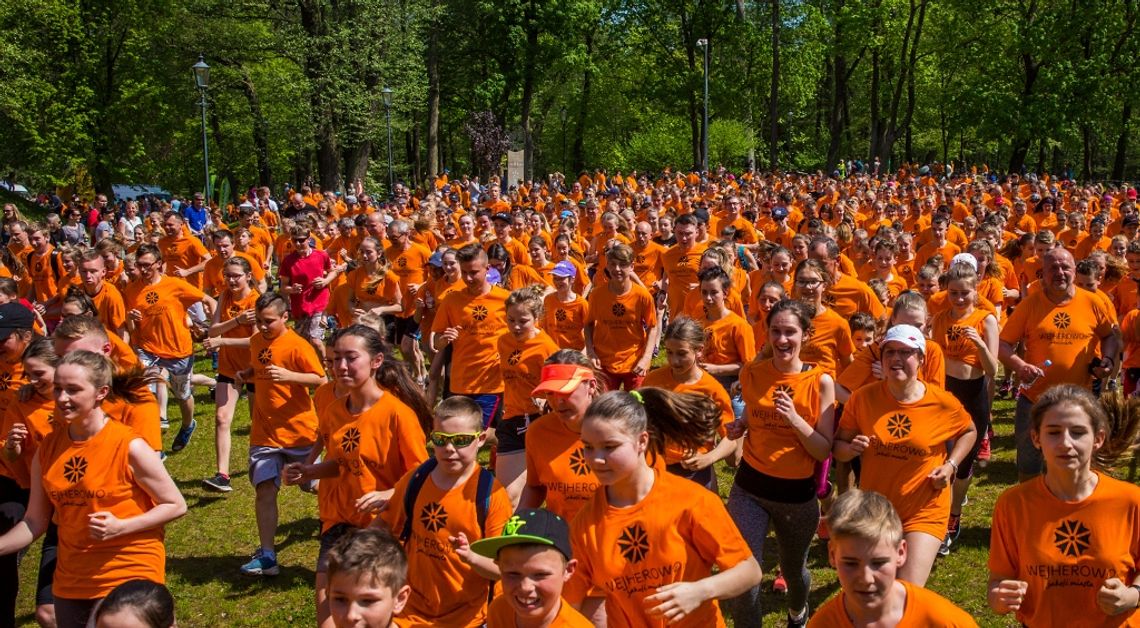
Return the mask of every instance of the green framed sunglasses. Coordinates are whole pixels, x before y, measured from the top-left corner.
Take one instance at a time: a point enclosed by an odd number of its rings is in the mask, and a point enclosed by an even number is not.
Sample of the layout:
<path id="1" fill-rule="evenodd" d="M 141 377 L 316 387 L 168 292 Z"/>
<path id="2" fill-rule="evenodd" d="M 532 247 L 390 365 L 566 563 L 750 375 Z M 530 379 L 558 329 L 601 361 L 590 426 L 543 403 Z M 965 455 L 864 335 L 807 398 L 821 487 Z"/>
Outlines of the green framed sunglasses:
<path id="1" fill-rule="evenodd" d="M 449 443 L 458 449 L 467 447 L 474 443 L 483 432 L 482 431 L 471 433 L 447 433 L 434 431 L 429 434 L 428 440 L 434 447 L 444 447 Z"/>

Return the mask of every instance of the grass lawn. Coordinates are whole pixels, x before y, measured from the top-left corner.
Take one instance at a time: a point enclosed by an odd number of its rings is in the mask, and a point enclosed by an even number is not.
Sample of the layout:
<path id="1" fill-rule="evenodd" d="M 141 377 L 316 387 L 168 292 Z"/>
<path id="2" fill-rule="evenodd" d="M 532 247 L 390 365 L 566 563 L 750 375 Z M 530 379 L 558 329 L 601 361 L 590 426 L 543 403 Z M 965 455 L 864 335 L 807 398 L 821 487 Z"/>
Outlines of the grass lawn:
<path id="1" fill-rule="evenodd" d="M 245 474 L 250 415 L 245 401 L 240 402 L 235 420 L 232 465 L 235 491 L 224 495 L 203 490 L 201 480 L 214 473 L 213 403 L 201 389 L 197 397 L 198 430 L 186 451 L 168 457 L 167 466 L 189 504 L 189 514 L 166 528 L 168 584 L 176 600 L 178 621 L 181 626 L 273 626 L 295 624 L 309 627 L 315 623 L 313 588 L 318 528 L 316 497 L 290 487 L 281 493 L 278 549 L 282 570 L 278 577 L 258 579 L 243 577 L 237 570 L 257 546 L 252 490 Z M 1012 618 L 998 618 L 988 611 L 985 602 L 990 511 L 999 493 L 1015 480 L 1012 446 L 1013 403 L 1004 400 L 995 407 L 997 436 L 992 463 L 980 471 L 964 513 L 962 537 L 950 556 L 937 562 L 929 586 L 974 615 L 982 626 L 1013 626 Z M 811 606 L 816 608 L 837 591 L 837 579 L 827 563 L 826 545 L 817 541 L 809 561 L 813 579 Z M 37 542 L 24 559 L 17 618 L 21 625 L 33 625 L 33 591 L 39 555 Z M 784 626 L 783 599 L 770 591 L 764 596 L 766 626 Z M 775 565 L 774 542 L 770 542 L 763 558 L 764 588 L 769 589 Z M 721 495 L 727 495 L 732 476 L 722 471 L 720 475 Z M 177 426 L 178 409 L 171 405 L 170 417 Z M 175 433 L 174 428 L 165 435 L 167 447 Z"/>

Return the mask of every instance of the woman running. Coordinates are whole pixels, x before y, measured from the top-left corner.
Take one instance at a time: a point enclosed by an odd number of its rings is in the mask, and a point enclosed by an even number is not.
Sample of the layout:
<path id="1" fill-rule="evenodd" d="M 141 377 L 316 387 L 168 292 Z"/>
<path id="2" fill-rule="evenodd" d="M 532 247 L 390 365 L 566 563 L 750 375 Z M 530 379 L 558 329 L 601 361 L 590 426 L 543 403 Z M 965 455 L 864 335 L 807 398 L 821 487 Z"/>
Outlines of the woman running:
<path id="1" fill-rule="evenodd" d="M 798 263 L 794 277 L 793 298 L 807 304 L 811 313 L 811 334 L 802 347 L 802 360 L 820 367 L 833 378 L 838 370 L 851 362 L 855 350 L 849 326 L 844 318 L 824 304 L 824 296 L 833 278 L 822 262 L 812 259 Z"/>

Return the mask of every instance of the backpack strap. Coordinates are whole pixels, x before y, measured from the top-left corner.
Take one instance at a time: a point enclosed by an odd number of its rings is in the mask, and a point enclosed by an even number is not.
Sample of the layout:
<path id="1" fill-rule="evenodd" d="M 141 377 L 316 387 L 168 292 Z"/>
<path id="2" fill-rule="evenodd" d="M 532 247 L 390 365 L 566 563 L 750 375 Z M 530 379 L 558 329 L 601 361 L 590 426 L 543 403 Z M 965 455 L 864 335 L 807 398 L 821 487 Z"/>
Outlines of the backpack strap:
<path id="1" fill-rule="evenodd" d="M 403 501 L 405 520 L 402 530 L 398 538 L 401 543 L 406 543 L 411 534 L 415 503 L 424 483 L 431 472 L 437 465 L 437 461 L 433 456 L 427 458 L 413 473 L 406 488 Z"/>
<path id="2" fill-rule="evenodd" d="M 480 465 L 479 470 L 479 475 L 476 499 L 476 505 L 477 519 L 482 538 L 486 538 L 486 523 L 495 479 L 493 473 Z"/>

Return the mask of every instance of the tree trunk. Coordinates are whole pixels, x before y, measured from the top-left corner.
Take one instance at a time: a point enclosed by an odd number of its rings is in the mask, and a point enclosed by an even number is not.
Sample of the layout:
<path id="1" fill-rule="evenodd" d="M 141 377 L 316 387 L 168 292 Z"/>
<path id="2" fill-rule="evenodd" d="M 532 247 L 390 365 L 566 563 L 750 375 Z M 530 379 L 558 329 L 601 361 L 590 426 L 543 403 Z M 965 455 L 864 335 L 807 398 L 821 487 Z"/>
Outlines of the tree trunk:
<path id="1" fill-rule="evenodd" d="M 1117 139 L 1116 148 L 1111 178 L 1116 181 L 1122 181 L 1125 177 L 1125 167 L 1130 136 L 1130 119 L 1132 111 L 1132 106 L 1130 101 L 1128 101 L 1126 96 L 1121 118 L 1121 129 Z"/>
<path id="2" fill-rule="evenodd" d="M 1024 73 L 1023 89 L 1020 100 L 1021 111 L 1027 111 L 1028 104 L 1034 95 L 1035 83 L 1040 70 L 1040 63 L 1034 60 L 1031 54 L 1024 53 L 1021 60 Z M 1017 128 L 1011 144 L 1011 157 L 1008 172 L 1019 173 L 1023 169 L 1030 144 L 1030 139 L 1023 128 Z"/>
<path id="3" fill-rule="evenodd" d="M 434 179 L 441 171 L 440 157 L 442 152 L 439 137 L 440 103 L 440 61 L 439 30 L 441 26 L 438 19 L 433 19 L 428 26 L 428 36 L 425 55 L 428 84 L 427 138 L 428 176 Z M 433 5 L 433 13 L 438 16 L 440 4 L 440 0 L 434 0 Z"/>
<path id="4" fill-rule="evenodd" d="M 780 0 L 771 0 L 771 34 L 772 56 L 772 71 L 769 100 L 769 120 L 770 124 L 769 145 L 769 168 L 778 169 L 779 106 L 780 56 Z"/>
<path id="5" fill-rule="evenodd" d="M 344 149 L 344 171 L 346 183 L 346 188 L 358 179 L 364 181 L 370 164 L 371 152 L 373 145 L 371 140 L 364 140 L 355 147 Z"/>
<path id="6" fill-rule="evenodd" d="M 259 186 L 272 187 L 272 171 L 269 157 L 268 122 L 261 108 L 259 96 L 254 82 L 247 68 L 243 65 L 239 64 L 236 69 L 240 72 L 242 91 L 245 96 L 253 122 L 252 129 L 252 137 L 254 150 L 257 162 L 258 180 Z"/>
<path id="7" fill-rule="evenodd" d="M 585 167 L 585 159 L 584 136 L 590 102 L 592 82 L 592 72 L 590 64 L 592 63 L 592 54 L 594 47 L 594 32 L 593 28 L 587 28 L 585 34 L 586 64 L 583 73 L 582 89 L 576 124 L 576 132 L 572 149 L 572 161 L 574 174 L 582 171 Z M 574 178 L 572 174 L 570 178 Z"/>
<path id="8" fill-rule="evenodd" d="M 870 119 L 870 145 L 869 162 L 880 154 L 880 128 L 881 124 L 879 95 L 880 85 L 880 52 L 877 47 L 872 50 L 872 77 L 870 89 L 870 105 L 869 109 Z"/>
<path id="9" fill-rule="evenodd" d="M 523 134 L 524 166 L 524 180 L 533 180 L 534 160 L 534 143 L 531 120 L 536 80 L 536 66 L 538 51 L 538 39 L 542 26 L 539 22 L 538 10 L 536 4 L 537 0 L 530 0 L 526 5 L 523 18 L 526 32 L 526 45 L 522 69 L 523 73 L 520 124 Z"/>
<path id="10" fill-rule="evenodd" d="M 321 188 L 327 190 L 335 190 L 339 188 L 341 156 L 338 145 L 333 107 L 324 90 L 314 86 L 310 96 L 310 104 L 312 109 L 318 178 Z M 328 28 L 321 7 L 315 3 L 297 2 L 303 30 L 312 41 L 319 42 L 327 35 Z M 316 86 L 321 85 L 325 73 L 325 64 L 331 57 L 325 43 L 313 46 L 306 46 L 303 66 L 306 77 Z"/>

